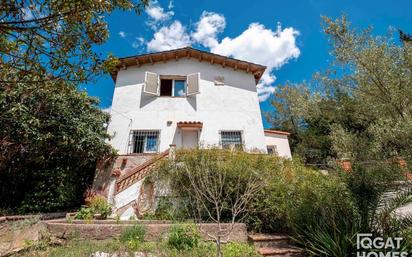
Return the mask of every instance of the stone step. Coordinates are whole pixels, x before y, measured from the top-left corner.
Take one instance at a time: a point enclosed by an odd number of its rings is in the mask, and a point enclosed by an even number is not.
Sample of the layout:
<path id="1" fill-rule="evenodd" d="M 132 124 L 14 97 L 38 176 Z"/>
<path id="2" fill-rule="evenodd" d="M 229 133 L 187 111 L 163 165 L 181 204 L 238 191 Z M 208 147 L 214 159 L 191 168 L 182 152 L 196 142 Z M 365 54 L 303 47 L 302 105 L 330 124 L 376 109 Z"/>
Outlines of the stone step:
<path id="1" fill-rule="evenodd" d="M 302 250 L 297 248 L 291 247 L 282 247 L 284 248 L 276 247 L 263 247 L 257 249 L 258 253 L 266 257 L 300 257 L 304 256 Z"/>
<path id="2" fill-rule="evenodd" d="M 290 245 L 290 238 L 287 234 L 283 234 L 280 233 L 276 234 L 252 234 L 248 236 L 248 240 L 257 248 L 274 248 L 281 247 L 279 248 L 285 247 L 289 247 Z"/>

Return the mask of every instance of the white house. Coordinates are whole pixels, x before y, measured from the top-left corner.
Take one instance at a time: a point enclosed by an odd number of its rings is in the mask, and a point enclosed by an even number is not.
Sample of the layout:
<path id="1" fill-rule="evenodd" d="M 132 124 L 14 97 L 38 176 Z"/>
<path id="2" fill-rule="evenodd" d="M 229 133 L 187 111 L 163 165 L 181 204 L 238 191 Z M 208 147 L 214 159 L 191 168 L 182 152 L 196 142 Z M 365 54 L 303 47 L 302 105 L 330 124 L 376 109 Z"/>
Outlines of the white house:
<path id="1" fill-rule="evenodd" d="M 108 126 L 108 133 L 114 136 L 109 142 L 120 154 L 108 172 L 105 167 L 98 169 L 95 181 L 95 188 L 106 192 L 109 202 L 114 205 L 118 214 L 125 218 L 144 209 L 155 201 L 149 200 L 154 196 L 153 185 L 145 185 L 142 178 L 158 158 L 162 158 L 167 155 L 170 147 L 175 148 L 217 147 L 226 148 L 238 148 L 250 152 L 275 154 L 287 158 L 291 158 L 287 132 L 270 130 L 264 130 L 258 98 L 256 85 L 265 71 L 265 66 L 222 56 L 188 47 L 180 49 L 121 58 L 118 71 L 112 74 L 115 86 L 111 111 L 111 120 Z"/>
<path id="2" fill-rule="evenodd" d="M 173 144 L 178 148 L 188 148 L 214 146 L 226 148 L 235 146 L 251 152 L 276 153 L 282 156 L 290 158 L 291 156 L 286 133 L 277 131 L 270 132 L 264 131 L 256 88 L 256 84 L 265 70 L 264 66 L 234 59 L 187 47 L 179 49 L 157 53 L 121 58 L 121 69 L 116 73 L 112 75 L 116 83 L 113 98 L 111 113 L 112 118 L 107 131 L 114 136 L 109 143 L 122 154 L 163 152 Z"/>

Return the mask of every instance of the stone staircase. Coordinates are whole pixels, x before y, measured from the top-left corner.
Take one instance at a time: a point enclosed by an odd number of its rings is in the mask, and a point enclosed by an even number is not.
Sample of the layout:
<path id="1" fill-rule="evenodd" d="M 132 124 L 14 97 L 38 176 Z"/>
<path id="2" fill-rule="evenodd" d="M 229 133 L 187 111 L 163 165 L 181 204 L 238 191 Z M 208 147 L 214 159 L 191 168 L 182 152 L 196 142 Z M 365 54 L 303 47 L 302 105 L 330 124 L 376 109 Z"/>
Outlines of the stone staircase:
<path id="1" fill-rule="evenodd" d="M 256 248 L 259 254 L 266 257 L 301 257 L 305 255 L 302 250 L 291 245 L 291 240 L 289 236 L 285 234 L 252 234 L 248 236 L 249 242 Z"/>
<path id="2" fill-rule="evenodd" d="M 124 190 L 130 186 L 131 185 L 142 179 L 154 168 L 158 161 L 168 156 L 169 156 L 169 149 L 168 149 L 163 152 L 151 159 L 150 159 L 143 163 L 138 166 L 131 168 L 127 170 L 121 175 L 117 178 L 116 183 L 116 193 L 118 193 Z"/>

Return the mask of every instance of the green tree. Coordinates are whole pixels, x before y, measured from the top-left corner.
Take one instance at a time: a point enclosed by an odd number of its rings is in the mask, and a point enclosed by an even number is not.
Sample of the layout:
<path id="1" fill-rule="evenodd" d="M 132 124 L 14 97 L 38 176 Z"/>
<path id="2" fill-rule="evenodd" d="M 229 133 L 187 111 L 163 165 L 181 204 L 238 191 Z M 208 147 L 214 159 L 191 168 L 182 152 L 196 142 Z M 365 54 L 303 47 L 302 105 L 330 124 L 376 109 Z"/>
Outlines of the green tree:
<path id="1" fill-rule="evenodd" d="M 2 178 L 0 182 L 0 209 L 25 212 L 61 210 L 81 205 L 84 189 L 91 183 L 97 161 L 105 156 L 113 154 L 113 149 L 104 141 L 109 138 L 105 126 L 109 120 L 109 116 L 97 108 L 98 101 L 79 90 L 80 83 L 93 82 L 97 75 L 113 71 L 118 64 L 117 59 L 110 56 L 104 57 L 96 51 L 95 47 L 105 42 L 109 36 L 106 19 L 115 10 L 132 11 L 141 12 L 149 0 L 112 0 L 102 1 L 86 0 L 20 1 L 2 1 L 0 6 L 0 173 Z"/>
<path id="2" fill-rule="evenodd" d="M 336 158 L 347 157 L 358 160 L 385 159 L 400 156 L 407 158 L 411 158 L 412 128 L 412 44 L 408 41 L 396 42 L 392 37 L 374 36 L 369 28 L 362 31 L 351 29 L 345 16 L 334 21 L 329 18 L 323 16 L 323 25 L 325 33 L 329 39 L 333 61 L 329 70 L 323 73 L 316 73 L 312 82 L 299 85 L 288 85 L 281 87 L 272 102 L 274 109 L 274 114 L 269 114 L 269 119 L 274 127 L 292 131 L 292 145 L 294 152 L 299 154 L 308 162 L 324 163 L 328 158 Z"/>
<path id="3" fill-rule="evenodd" d="M 354 138 L 351 151 L 356 156 L 363 158 L 387 158 L 400 155 L 409 158 L 411 154 L 410 147 L 412 141 L 412 46 L 407 41 L 403 44 L 396 42 L 391 38 L 373 35 L 370 28 L 360 31 L 351 29 L 345 16 L 334 21 L 324 16 L 324 31 L 329 36 L 332 47 L 332 53 L 336 60 L 334 64 L 335 70 L 342 73 L 341 78 L 324 77 L 323 80 L 326 87 L 334 87 L 342 91 L 346 91 L 348 96 L 352 99 L 351 103 L 358 110 L 352 114 L 353 118 L 366 126 L 363 131 L 346 130 L 347 133 L 352 133 Z M 360 142 L 365 143 L 362 152 L 358 151 Z M 369 152 L 366 156 L 363 152 Z"/>
<path id="4" fill-rule="evenodd" d="M 106 19 L 114 10 L 133 10 L 140 14 L 143 7 L 147 4 L 148 0 L 135 1 L 131 0 L 108 0 L 104 1 L 86 0 L 48 0 L 44 1 L 32 0 L 18 0 L 8 1 L 2 0 L 0 7 L 0 55 L 1 83 L 30 82 L 38 82 L 62 79 L 68 82 L 87 82 L 102 71 L 113 68 L 113 58 L 109 58 L 106 62 L 102 61 L 107 57 L 102 57 L 98 52 L 94 51 L 93 46 L 99 45 L 105 42 L 109 36 Z"/>

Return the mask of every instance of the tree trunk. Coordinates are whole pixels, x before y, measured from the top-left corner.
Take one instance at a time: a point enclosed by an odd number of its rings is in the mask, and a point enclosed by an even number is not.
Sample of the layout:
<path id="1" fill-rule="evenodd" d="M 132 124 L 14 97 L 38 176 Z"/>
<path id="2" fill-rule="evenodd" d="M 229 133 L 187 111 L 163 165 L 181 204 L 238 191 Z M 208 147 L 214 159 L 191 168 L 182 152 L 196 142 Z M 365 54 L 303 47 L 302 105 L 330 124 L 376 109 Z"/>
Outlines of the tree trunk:
<path id="1" fill-rule="evenodd" d="M 223 257 L 221 250 L 221 240 L 220 236 L 217 236 L 216 243 L 216 253 L 217 255 L 215 256 L 219 257 Z"/>

